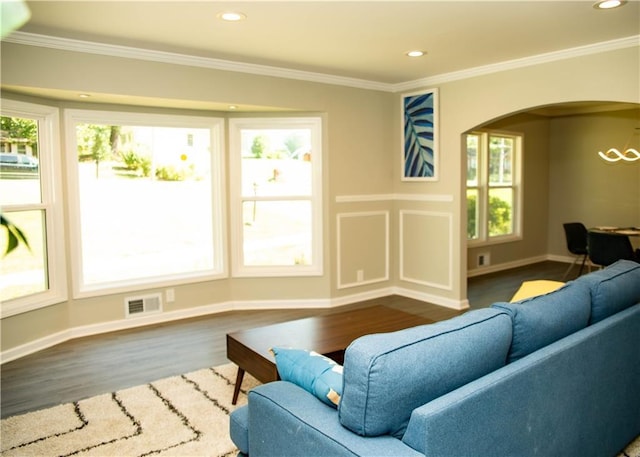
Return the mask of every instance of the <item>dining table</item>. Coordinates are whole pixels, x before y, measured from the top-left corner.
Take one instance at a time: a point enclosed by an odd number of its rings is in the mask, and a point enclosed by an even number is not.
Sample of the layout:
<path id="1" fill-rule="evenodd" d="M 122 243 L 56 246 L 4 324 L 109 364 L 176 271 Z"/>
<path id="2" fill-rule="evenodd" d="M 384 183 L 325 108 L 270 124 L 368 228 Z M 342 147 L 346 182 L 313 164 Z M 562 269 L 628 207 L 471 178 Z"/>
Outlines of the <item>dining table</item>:
<path id="1" fill-rule="evenodd" d="M 640 227 L 631 226 L 631 227 L 602 226 L 601 226 L 596 226 L 589 229 L 589 231 L 593 231 L 611 233 L 628 236 L 631 242 L 634 249 L 640 248 Z"/>

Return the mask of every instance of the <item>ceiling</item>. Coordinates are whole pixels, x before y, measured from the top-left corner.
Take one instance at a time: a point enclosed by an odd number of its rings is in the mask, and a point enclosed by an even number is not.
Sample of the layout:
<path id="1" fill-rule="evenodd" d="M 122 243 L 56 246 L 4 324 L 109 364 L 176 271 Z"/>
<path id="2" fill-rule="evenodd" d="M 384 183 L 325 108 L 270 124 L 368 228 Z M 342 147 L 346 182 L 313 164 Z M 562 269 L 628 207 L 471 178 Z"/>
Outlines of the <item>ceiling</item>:
<path id="1" fill-rule="evenodd" d="M 27 1 L 33 17 L 20 31 L 212 58 L 395 84 L 498 63 L 629 37 L 640 34 L 640 1 L 634 0 L 615 10 L 598 10 L 592 7 L 593 0 L 563 1 L 371 1 L 235 1 Z M 246 14 L 246 20 L 235 23 L 222 22 L 216 15 L 229 9 Z M 425 57 L 410 59 L 404 53 L 415 49 L 426 51 Z"/>
<path id="2" fill-rule="evenodd" d="M 613 10 L 596 10 L 591 0 L 558 1 L 546 0 L 525 1 L 515 0 L 483 1 L 434 0 L 412 1 L 269 1 L 265 0 L 253 1 L 76 1 L 26 0 L 33 16 L 20 32 L 181 54 L 286 71 L 302 72 L 391 87 L 449 74 L 582 48 L 628 39 L 640 40 L 640 0 L 631 0 L 623 7 Z M 221 21 L 217 16 L 224 11 L 238 11 L 247 16 L 245 20 L 233 23 Z M 32 94 L 62 98 L 77 98 L 77 94 L 52 94 L 43 89 L 30 88 Z M 404 53 L 415 49 L 426 51 L 426 56 L 410 59 Z M 124 102 L 117 99 L 92 100 L 98 102 Z M 3 86 L 9 90 L 24 91 L 24 88 Z M 132 102 L 146 105 L 154 102 L 138 100 Z"/>

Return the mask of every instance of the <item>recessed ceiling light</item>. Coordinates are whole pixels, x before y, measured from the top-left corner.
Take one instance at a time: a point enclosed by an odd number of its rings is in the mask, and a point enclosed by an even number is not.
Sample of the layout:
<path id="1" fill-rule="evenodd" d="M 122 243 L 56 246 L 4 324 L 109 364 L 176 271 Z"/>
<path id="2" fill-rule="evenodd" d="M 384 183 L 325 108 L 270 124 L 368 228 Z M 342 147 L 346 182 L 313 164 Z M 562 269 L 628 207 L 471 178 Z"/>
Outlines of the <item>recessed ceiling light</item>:
<path id="1" fill-rule="evenodd" d="M 237 108 L 237 105 L 229 105 L 228 108 L 233 111 L 233 110 L 237 110 L 238 106 Z"/>
<path id="2" fill-rule="evenodd" d="M 223 12 L 218 14 L 217 17 L 222 20 L 230 22 L 237 22 L 246 19 L 246 15 L 244 13 L 228 11 L 229 12 Z"/>
<path id="3" fill-rule="evenodd" d="M 90 98 L 90 94 L 82 93 L 77 95 L 79 96 L 77 97 L 82 98 Z"/>
<path id="4" fill-rule="evenodd" d="M 627 3 L 627 0 L 601 0 L 595 3 L 594 3 L 593 7 L 597 9 L 611 9 L 616 8 L 622 6 Z"/>
<path id="5" fill-rule="evenodd" d="M 406 53 L 407 56 L 412 57 L 420 57 L 426 54 L 424 53 L 426 52 L 418 50 L 414 50 Z"/>

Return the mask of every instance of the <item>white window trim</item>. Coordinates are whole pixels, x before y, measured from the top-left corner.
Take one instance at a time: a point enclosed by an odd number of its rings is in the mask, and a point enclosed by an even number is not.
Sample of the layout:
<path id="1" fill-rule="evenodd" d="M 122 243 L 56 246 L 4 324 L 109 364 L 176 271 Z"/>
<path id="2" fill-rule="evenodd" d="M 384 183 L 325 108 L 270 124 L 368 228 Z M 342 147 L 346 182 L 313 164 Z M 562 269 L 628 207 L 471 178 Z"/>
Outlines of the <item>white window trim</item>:
<path id="1" fill-rule="evenodd" d="M 507 243 L 522 240 L 523 212 L 523 181 L 524 133 L 498 130 L 477 130 L 469 133 L 481 136 L 478 154 L 478 185 L 473 187 L 479 189 L 478 211 L 482 223 L 478 226 L 478 238 L 473 240 L 467 239 L 467 247 L 474 247 L 487 246 Z M 516 140 L 515 157 L 516 166 L 513 171 L 513 186 L 495 186 L 491 188 L 502 187 L 515 189 L 514 200 L 513 217 L 514 229 L 512 234 L 489 237 L 487 232 L 488 226 L 488 197 L 489 189 L 488 178 L 483 169 L 488 166 L 488 151 L 484 151 L 488 142 L 484 138 L 502 135 L 512 137 Z M 465 185 L 465 194 L 469 187 Z"/>
<path id="2" fill-rule="evenodd" d="M 226 213 L 225 209 L 226 195 L 224 153 L 224 119 L 221 118 L 108 111 L 69 109 L 64 111 L 66 148 L 69 153 L 66 157 L 71 239 L 81 240 L 81 231 L 79 189 L 79 182 L 76 159 L 77 143 L 75 127 L 77 123 L 136 125 L 150 125 L 157 126 L 206 128 L 211 130 L 211 159 L 213 242 L 215 256 L 214 271 L 170 275 L 147 278 L 136 278 L 130 281 L 118 281 L 94 285 L 88 285 L 83 282 L 82 242 L 71 243 L 72 274 L 73 282 L 73 298 L 82 298 L 154 288 L 228 278 L 226 238 Z"/>
<path id="3" fill-rule="evenodd" d="M 45 209 L 46 239 L 46 252 L 48 287 L 46 291 L 2 302 L 1 309 L 3 318 L 42 308 L 66 301 L 68 296 L 66 271 L 62 195 L 62 175 L 60 143 L 59 109 L 54 107 L 23 102 L 12 100 L 2 99 L 2 115 L 35 119 L 39 121 L 38 131 L 39 139 L 39 163 L 42 200 L 42 204 L 26 205 L 5 205 L 4 210 L 39 209 Z"/>
<path id="4" fill-rule="evenodd" d="M 323 207 L 322 180 L 322 119 L 318 117 L 289 117 L 287 118 L 233 118 L 229 120 L 230 182 L 231 210 L 231 271 L 233 277 L 321 276 L 323 272 L 323 222 L 322 211 Z M 247 198 L 242 196 L 241 187 L 241 157 L 239 153 L 241 146 L 240 130 L 245 129 L 308 128 L 312 130 L 312 194 L 310 198 L 282 197 Z M 279 266 L 250 266 L 244 265 L 243 257 L 243 238 L 242 203 L 246 199 L 260 201 L 293 200 L 297 199 L 310 200 L 312 205 L 312 253 L 313 263 L 309 265 Z"/>

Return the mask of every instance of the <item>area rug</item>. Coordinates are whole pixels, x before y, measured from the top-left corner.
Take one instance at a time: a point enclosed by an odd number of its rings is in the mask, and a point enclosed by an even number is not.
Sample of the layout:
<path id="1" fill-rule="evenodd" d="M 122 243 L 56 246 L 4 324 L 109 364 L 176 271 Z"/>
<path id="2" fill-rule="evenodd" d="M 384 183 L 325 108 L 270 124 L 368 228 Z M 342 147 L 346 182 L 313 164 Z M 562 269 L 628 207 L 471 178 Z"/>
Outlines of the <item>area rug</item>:
<path id="1" fill-rule="evenodd" d="M 237 455 L 237 450 L 229 437 L 229 413 L 246 402 L 246 392 L 260 383 L 249 375 L 245 375 L 237 405 L 230 405 L 237 368 L 233 363 L 181 375 L 124 390 L 5 419 L 1 424 L 1 456 L 37 456 L 41 457 L 58 456 L 198 456 L 229 457 Z M 619 457 L 640 457 L 640 436 L 618 456 Z"/>
<path id="2" fill-rule="evenodd" d="M 252 376 L 245 375 L 237 405 L 231 405 L 237 367 L 233 363 L 165 379 L 139 386 L 5 419 L 1 424 L 1 456 L 8 456 L 169 456 L 235 456 L 238 451 L 229 437 L 229 413 L 246 402 L 246 391 L 259 384 Z"/>
<path id="3" fill-rule="evenodd" d="M 640 457 L 640 436 L 638 436 L 630 445 L 626 447 L 624 451 L 617 456 L 618 457 Z"/>

